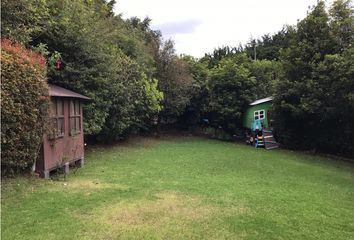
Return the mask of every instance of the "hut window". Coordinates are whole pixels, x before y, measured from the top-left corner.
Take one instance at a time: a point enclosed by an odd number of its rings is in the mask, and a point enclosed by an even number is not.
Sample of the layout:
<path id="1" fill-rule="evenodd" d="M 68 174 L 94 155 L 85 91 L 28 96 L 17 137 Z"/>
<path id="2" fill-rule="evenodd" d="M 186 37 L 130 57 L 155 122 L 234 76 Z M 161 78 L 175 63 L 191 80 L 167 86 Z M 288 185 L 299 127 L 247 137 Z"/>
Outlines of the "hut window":
<path id="1" fill-rule="evenodd" d="M 70 133 L 72 136 L 77 134 L 81 132 L 81 105 L 79 100 L 71 100 L 70 103 L 70 114 L 69 118 L 70 122 Z"/>
<path id="2" fill-rule="evenodd" d="M 259 111 L 254 111 L 254 120 L 263 120 L 265 117 L 265 110 L 257 110 Z"/>
<path id="3" fill-rule="evenodd" d="M 50 138 L 55 138 L 64 136 L 65 129 L 64 122 L 64 103 L 62 99 L 58 98 L 54 98 L 51 102 L 51 119 L 53 132 L 54 133 L 50 134 Z"/>

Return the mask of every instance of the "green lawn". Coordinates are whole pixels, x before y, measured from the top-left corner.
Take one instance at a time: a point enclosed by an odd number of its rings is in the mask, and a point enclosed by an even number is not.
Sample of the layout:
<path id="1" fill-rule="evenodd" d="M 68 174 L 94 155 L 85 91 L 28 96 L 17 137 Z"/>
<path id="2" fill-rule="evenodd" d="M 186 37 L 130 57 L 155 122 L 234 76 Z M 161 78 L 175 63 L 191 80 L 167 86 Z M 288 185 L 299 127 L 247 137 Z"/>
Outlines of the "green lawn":
<path id="1" fill-rule="evenodd" d="M 86 152 L 86 166 L 75 173 L 68 176 L 66 180 L 52 181 L 38 179 L 18 178 L 2 182 L 2 204 L 1 239 L 166 239 L 340 239 L 354 239 L 354 165 L 352 164 L 290 151 L 281 150 L 267 151 L 263 149 L 257 149 L 244 145 L 191 137 L 166 137 L 159 139 L 145 138 L 112 147 L 97 147 Z"/>

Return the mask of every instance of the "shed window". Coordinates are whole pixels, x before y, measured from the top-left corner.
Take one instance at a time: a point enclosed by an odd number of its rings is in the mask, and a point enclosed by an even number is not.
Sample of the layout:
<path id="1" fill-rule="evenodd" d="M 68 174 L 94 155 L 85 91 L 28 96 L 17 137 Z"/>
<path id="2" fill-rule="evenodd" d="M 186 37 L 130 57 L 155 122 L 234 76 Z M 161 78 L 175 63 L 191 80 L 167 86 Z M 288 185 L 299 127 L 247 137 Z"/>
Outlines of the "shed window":
<path id="1" fill-rule="evenodd" d="M 70 133 L 72 136 L 77 134 L 81 132 L 81 105 L 79 100 L 71 100 L 70 103 L 70 114 L 69 118 L 70 122 Z"/>
<path id="2" fill-rule="evenodd" d="M 263 120 L 265 117 L 265 110 L 257 110 L 259 111 L 254 111 L 254 120 Z"/>
<path id="3" fill-rule="evenodd" d="M 64 118 L 64 103 L 62 99 L 58 98 L 54 98 L 51 102 L 51 120 L 53 132 L 50 137 L 51 138 L 55 138 L 64 136 L 65 131 Z"/>

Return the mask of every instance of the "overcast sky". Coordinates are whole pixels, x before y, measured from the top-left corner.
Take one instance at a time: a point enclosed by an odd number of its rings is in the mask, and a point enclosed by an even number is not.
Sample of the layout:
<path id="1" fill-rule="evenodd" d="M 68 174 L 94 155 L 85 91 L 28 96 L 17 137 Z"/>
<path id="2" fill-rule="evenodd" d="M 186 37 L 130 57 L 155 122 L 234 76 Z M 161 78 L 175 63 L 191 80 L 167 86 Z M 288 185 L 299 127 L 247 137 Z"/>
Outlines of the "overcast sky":
<path id="1" fill-rule="evenodd" d="M 164 39 L 172 39 L 175 43 L 175 47 L 178 54 L 186 54 L 201 58 L 206 53 L 212 52 L 215 48 L 223 46 L 236 46 L 247 43 L 251 37 L 257 38 L 268 33 L 274 33 L 282 29 L 283 25 L 295 25 L 298 19 L 303 19 L 306 15 L 308 7 L 315 4 L 318 0 L 216 0 L 212 1 L 192 0 L 118 0 L 115 9 L 115 14 L 123 13 L 123 18 L 128 18 L 135 16 L 143 19 L 147 16 L 152 19 L 151 28 L 155 30 L 161 30 Z"/>

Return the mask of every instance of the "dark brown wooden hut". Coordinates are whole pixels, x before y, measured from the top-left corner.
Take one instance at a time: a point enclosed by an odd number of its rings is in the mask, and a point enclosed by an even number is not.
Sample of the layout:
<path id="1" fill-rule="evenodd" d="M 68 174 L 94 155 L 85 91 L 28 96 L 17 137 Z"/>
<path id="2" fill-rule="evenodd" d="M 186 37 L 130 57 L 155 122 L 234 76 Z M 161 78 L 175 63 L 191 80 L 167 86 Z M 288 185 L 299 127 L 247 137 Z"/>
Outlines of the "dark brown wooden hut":
<path id="1" fill-rule="evenodd" d="M 53 85 L 49 85 L 49 93 L 51 100 L 51 111 L 50 121 L 52 125 L 50 133 L 43 136 L 43 144 L 41 150 L 39 159 L 36 163 L 36 172 L 40 174 L 40 177 L 49 178 L 52 171 L 62 167 L 67 174 L 69 171 L 69 165 L 74 164 L 81 167 L 84 163 L 84 143 L 83 118 L 82 103 L 90 98 L 61 87 Z"/>

